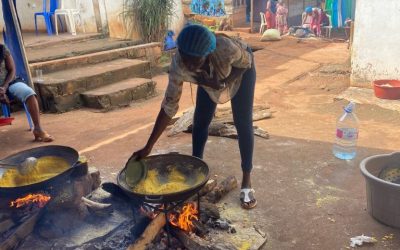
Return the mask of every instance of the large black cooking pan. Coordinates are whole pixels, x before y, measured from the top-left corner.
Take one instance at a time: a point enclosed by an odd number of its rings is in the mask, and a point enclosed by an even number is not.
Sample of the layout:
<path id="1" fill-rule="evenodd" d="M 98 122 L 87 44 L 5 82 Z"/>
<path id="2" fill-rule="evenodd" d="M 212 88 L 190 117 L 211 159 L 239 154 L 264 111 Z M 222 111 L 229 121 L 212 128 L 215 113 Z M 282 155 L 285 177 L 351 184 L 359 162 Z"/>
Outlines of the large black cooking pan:
<path id="1" fill-rule="evenodd" d="M 209 178 L 209 167 L 205 162 L 198 158 L 191 156 L 172 153 L 174 154 L 153 155 L 142 160 L 149 170 L 156 169 L 162 176 L 164 172 L 167 175 L 167 167 L 171 165 L 175 166 L 185 177 L 187 183 L 193 182 L 194 184 L 198 180 L 199 176 L 205 176 L 202 180 L 196 184 L 185 190 L 178 192 L 159 195 L 151 195 L 134 192 L 132 187 L 129 186 L 126 181 L 126 167 L 120 172 L 117 178 L 117 182 L 120 188 L 132 199 L 136 202 L 159 203 L 167 203 L 180 201 L 184 201 L 197 193 L 207 182 Z"/>
<path id="2" fill-rule="evenodd" d="M 38 183 L 23 186 L 13 187 L 0 187 L 0 197 L 12 197 L 22 195 L 27 193 L 31 193 L 41 191 L 47 191 L 49 192 L 59 185 L 60 185 L 65 181 L 69 179 L 72 172 L 77 164 L 79 156 L 78 152 L 72 148 L 63 146 L 58 146 L 53 145 L 49 146 L 45 146 L 31 149 L 27 150 L 21 152 L 10 156 L 4 159 L 4 161 L 13 164 L 18 164 L 24 160 L 29 157 L 33 157 L 38 158 L 46 156 L 54 156 L 62 158 L 68 162 L 70 166 L 70 168 L 56 176 Z"/>

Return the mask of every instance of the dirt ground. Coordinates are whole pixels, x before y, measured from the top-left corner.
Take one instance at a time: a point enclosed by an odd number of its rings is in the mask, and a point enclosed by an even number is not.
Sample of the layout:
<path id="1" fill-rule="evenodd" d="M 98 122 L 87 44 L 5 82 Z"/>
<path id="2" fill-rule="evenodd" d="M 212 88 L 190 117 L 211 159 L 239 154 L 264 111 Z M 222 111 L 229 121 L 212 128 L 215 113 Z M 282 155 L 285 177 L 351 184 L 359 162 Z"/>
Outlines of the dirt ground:
<path id="1" fill-rule="evenodd" d="M 325 41 L 301 41 L 289 38 L 273 43 L 259 43 L 255 37 L 243 34 L 243 38 L 264 49 L 256 51 L 257 81 L 255 104 L 268 103 L 274 112 L 273 118 L 255 123 L 269 132 L 270 140 L 256 139 L 253 183 L 259 203 L 257 208 L 251 211 L 244 211 L 239 208 L 238 196 L 239 190 L 230 194 L 225 201 L 233 213 L 243 213 L 243 219 L 261 228 L 267 235 L 268 241 L 262 249 L 348 249 L 350 238 L 363 234 L 376 237 L 379 242 L 370 246 L 364 246 L 365 249 L 400 249 L 400 231 L 380 224 L 370 217 L 366 211 L 365 182 L 359 171 L 359 163 L 365 157 L 379 153 L 398 150 L 400 143 L 398 129 L 400 118 L 399 113 L 361 104 L 356 111 L 360 121 L 359 153 L 356 159 L 348 162 L 335 159 L 331 152 L 336 120 L 346 102 L 334 101 L 335 97 L 349 86 L 349 51 L 346 43 L 333 43 Z M 167 75 L 156 76 L 159 94 L 156 98 L 138 103 L 125 108 L 106 113 L 89 110 L 79 110 L 62 114 L 43 114 L 44 127 L 56 137 L 55 144 L 72 146 L 89 158 L 91 165 L 100 168 L 103 180 L 114 181 L 117 174 L 133 151 L 143 146 L 150 132 L 157 113 L 167 81 Z M 221 178 L 233 173 L 240 179 L 240 159 L 236 140 L 210 137 L 207 145 L 205 159 L 209 164 L 213 174 Z M 12 126 L 0 127 L 0 158 L 41 144 L 31 143 L 32 135 L 25 131 L 27 123 L 23 113 L 17 113 L 15 122 Z M 154 154 L 174 151 L 191 154 L 191 135 L 181 134 L 170 139 L 164 135 L 154 149 Z M 187 83 L 181 103 L 180 112 L 193 106 L 190 87 Z M 394 233 L 394 239 L 386 241 L 381 238 Z"/>

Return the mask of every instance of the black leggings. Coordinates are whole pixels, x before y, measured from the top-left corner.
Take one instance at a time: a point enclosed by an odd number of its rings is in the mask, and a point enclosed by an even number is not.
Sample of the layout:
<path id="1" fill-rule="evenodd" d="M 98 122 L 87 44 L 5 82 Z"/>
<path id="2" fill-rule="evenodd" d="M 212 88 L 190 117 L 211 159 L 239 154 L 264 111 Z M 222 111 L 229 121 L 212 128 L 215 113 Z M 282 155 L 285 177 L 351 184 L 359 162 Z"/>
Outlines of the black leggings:
<path id="1" fill-rule="evenodd" d="M 256 76 L 255 66 L 253 61 L 252 67 L 244 73 L 241 84 L 238 91 L 231 101 L 234 122 L 237 129 L 239 145 L 241 157 L 241 165 L 243 172 L 250 173 L 253 166 L 252 162 L 254 145 L 253 118 L 253 105 Z M 198 87 L 197 94 L 196 107 L 194 117 L 192 138 L 193 148 L 193 156 L 203 158 L 204 149 L 208 136 L 208 128 L 214 115 L 216 108 L 216 103 L 211 100 L 207 93 L 202 87 Z"/>

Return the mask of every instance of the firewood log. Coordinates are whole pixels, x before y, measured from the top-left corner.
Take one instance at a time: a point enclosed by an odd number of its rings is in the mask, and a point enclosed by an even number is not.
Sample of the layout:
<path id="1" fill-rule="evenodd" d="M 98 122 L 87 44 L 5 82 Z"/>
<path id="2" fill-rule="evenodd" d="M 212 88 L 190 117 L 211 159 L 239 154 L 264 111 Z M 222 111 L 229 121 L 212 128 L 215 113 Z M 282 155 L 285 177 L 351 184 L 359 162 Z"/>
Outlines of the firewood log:
<path id="1" fill-rule="evenodd" d="M 159 232 L 166 224 L 166 217 L 164 213 L 159 213 L 151 222 L 137 241 L 133 244 L 128 247 L 128 250 L 145 250 L 149 245 L 155 238 Z"/>
<path id="2" fill-rule="evenodd" d="M 7 231 L 12 228 L 12 227 L 16 225 L 15 224 L 12 219 L 7 219 L 0 222 L 0 234 L 1 234 Z"/>
<path id="3" fill-rule="evenodd" d="M 200 189 L 199 195 L 202 196 L 206 195 L 207 194 L 213 190 L 217 185 L 218 184 L 217 180 L 212 179 L 211 178 L 201 190 Z"/>
<path id="4" fill-rule="evenodd" d="M 223 107 L 217 110 L 211 124 L 210 125 L 209 134 L 215 136 L 219 136 L 231 138 L 237 139 L 237 135 L 236 128 L 232 125 L 234 124 L 232 112 L 231 108 Z M 184 113 L 173 125 L 167 135 L 170 137 L 178 134 L 182 132 L 187 132 L 191 133 L 194 113 L 194 108 Z M 270 118 L 272 117 L 272 113 L 268 105 L 255 105 L 253 108 L 253 121 L 257 121 Z M 270 137 L 265 135 L 268 133 L 259 128 L 255 127 L 256 135 L 267 139 Z"/>
<path id="5" fill-rule="evenodd" d="M 194 226 L 194 231 L 199 237 L 203 237 L 207 235 L 209 232 L 208 228 L 200 222 L 196 220 L 193 220 L 192 222 Z"/>
<path id="6" fill-rule="evenodd" d="M 210 243 L 207 241 L 193 234 L 190 235 L 183 231 L 177 228 L 173 228 L 173 230 L 172 231 L 176 238 L 178 238 L 181 243 L 188 249 L 205 250 L 209 250 L 210 248 Z"/>
<path id="7" fill-rule="evenodd" d="M 43 214 L 41 210 L 39 210 L 30 215 L 31 216 L 22 223 L 22 224 L 18 226 L 12 234 L 5 239 L 2 239 L 2 241 L 0 241 L 0 249 L 16 249 L 21 242 L 29 235 L 32 233 L 35 226 L 37 222 Z"/>
<path id="8" fill-rule="evenodd" d="M 223 181 L 219 184 L 209 193 L 204 197 L 211 203 L 216 203 L 221 200 L 224 196 L 232 190 L 236 188 L 238 185 L 237 179 L 233 176 L 229 176 Z"/>

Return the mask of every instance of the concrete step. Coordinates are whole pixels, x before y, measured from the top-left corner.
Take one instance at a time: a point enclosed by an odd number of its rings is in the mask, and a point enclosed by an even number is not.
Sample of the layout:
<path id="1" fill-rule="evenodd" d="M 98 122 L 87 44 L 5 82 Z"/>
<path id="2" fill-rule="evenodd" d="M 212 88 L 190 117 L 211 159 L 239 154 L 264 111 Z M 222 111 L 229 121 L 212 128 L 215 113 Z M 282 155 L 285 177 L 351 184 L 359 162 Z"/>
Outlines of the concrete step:
<path id="1" fill-rule="evenodd" d="M 38 49 L 45 48 L 51 46 L 53 46 L 59 44 L 64 44 L 72 42 L 83 41 L 85 41 L 97 39 L 103 39 L 107 37 L 106 35 L 99 33 L 91 33 L 77 34 L 76 36 L 72 36 L 68 33 L 61 33 L 57 36 L 50 36 L 52 37 L 47 36 L 47 34 L 44 36 L 38 36 L 34 33 L 25 33 L 24 31 L 23 35 L 25 47 L 27 49 L 32 49 L 30 48 Z"/>
<path id="2" fill-rule="evenodd" d="M 43 62 L 31 63 L 30 68 L 34 75 L 36 69 L 41 69 L 45 75 L 46 74 L 62 70 L 77 68 L 83 65 L 94 64 L 114 60 L 120 58 L 137 59 L 157 61 L 161 54 L 161 43 L 150 43 L 138 45 L 98 52 L 77 56 L 47 61 Z"/>
<path id="3" fill-rule="evenodd" d="M 149 79 L 141 78 L 132 78 L 88 91 L 81 94 L 83 102 L 86 107 L 98 109 L 108 110 L 119 107 L 127 106 L 134 101 L 142 99 L 146 99 L 155 95 L 156 89 L 156 83 Z"/>
<path id="4" fill-rule="evenodd" d="M 87 91 L 110 84 L 135 77 L 151 78 L 150 65 L 148 61 L 133 59 L 119 59 L 115 60 L 91 65 L 81 66 L 80 68 L 63 70 L 44 75 L 44 83 L 35 83 L 39 91 L 44 109 L 53 112 L 63 112 L 80 107 L 82 103 L 80 94 Z"/>
<path id="5" fill-rule="evenodd" d="M 29 63 L 33 63 L 42 62 L 59 59 L 77 56 L 104 51 L 138 45 L 141 41 L 126 40 L 110 38 L 104 38 L 100 39 L 79 40 L 75 41 L 67 41 L 43 47 L 34 47 L 26 48 L 27 55 Z"/>

